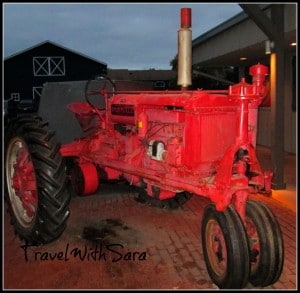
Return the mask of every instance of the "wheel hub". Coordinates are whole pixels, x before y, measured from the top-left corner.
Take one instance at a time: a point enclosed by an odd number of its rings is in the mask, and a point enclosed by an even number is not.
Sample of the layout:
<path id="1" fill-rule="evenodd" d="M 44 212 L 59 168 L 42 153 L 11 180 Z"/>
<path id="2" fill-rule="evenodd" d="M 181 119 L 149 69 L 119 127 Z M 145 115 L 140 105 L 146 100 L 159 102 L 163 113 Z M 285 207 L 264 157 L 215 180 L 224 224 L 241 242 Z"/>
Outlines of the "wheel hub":
<path id="1" fill-rule="evenodd" d="M 19 138 L 15 138 L 11 143 L 8 149 L 7 158 L 7 171 L 8 189 L 9 195 L 15 215 L 20 221 L 22 223 L 26 225 L 31 222 L 35 215 L 37 207 L 38 202 L 37 189 L 37 183 L 35 175 L 33 163 L 29 152 L 25 142 Z"/>
<path id="2" fill-rule="evenodd" d="M 212 220 L 210 220 L 207 227 L 208 227 L 207 234 L 207 244 L 210 249 L 208 249 L 208 256 L 211 261 L 211 263 L 216 273 L 220 276 L 224 275 L 226 273 L 227 265 L 227 261 L 226 246 L 223 233 L 222 232 L 220 227 L 216 221 Z"/>

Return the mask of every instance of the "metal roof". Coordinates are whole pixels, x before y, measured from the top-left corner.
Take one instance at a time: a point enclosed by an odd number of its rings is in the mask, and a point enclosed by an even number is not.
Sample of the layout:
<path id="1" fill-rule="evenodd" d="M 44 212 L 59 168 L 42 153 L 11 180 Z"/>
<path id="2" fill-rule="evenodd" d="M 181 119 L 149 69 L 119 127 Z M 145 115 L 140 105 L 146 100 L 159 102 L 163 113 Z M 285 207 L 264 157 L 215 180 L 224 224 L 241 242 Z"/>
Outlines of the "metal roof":
<path id="1" fill-rule="evenodd" d="M 236 25 L 244 20 L 249 18 L 249 16 L 243 11 L 238 14 L 234 16 L 217 26 L 203 34 L 199 36 L 195 39 L 192 42 L 192 46 L 196 46 L 206 41 L 211 38 L 212 38 L 221 33 Z M 260 4 L 259 7 L 263 10 L 267 9 L 272 4 Z"/>

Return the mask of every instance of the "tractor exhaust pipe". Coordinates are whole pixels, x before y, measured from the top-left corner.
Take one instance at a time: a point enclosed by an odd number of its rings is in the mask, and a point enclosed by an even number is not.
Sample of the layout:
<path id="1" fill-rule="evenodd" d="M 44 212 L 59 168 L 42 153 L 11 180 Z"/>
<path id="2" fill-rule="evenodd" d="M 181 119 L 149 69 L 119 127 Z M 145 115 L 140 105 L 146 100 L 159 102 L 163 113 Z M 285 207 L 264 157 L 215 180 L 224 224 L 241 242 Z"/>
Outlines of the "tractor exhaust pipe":
<path id="1" fill-rule="evenodd" d="M 190 28 L 191 26 L 191 8 L 181 8 L 181 27 L 178 31 L 178 78 L 177 83 L 183 90 L 188 88 L 192 84 L 191 80 L 192 56 L 192 33 Z"/>

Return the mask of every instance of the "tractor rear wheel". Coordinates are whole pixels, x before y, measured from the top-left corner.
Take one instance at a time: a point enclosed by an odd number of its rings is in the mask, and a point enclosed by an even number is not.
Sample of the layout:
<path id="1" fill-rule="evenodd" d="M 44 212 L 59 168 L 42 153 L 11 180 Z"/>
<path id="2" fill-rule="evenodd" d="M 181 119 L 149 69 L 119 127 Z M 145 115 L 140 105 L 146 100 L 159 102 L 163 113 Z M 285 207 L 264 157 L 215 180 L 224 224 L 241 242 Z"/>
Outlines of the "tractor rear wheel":
<path id="1" fill-rule="evenodd" d="M 276 282 L 282 273 L 284 254 L 282 234 L 278 223 L 275 217 L 268 207 L 263 204 L 264 203 L 253 201 L 247 201 L 246 212 L 245 228 L 248 236 L 250 249 L 250 258 L 251 270 L 249 280 L 254 286 L 261 286 L 263 287 L 268 286 Z"/>
<path id="2" fill-rule="evenodd" d="M 55 142 L 54 133 L 49 131 L 47 125 L 40 118 L 26 117 L 20 117 L 10 122 L 5 130 L 5 197 L 8 203 L 8 208 L 16 233 L 29 244 L 38 244 L 51 242 L 62 234 L 66 226 L 66 222 L 69 215 L 68 204 L 69 206 L 70 196 L 66 188 L 66 177 L 65 162 L 60 153 L 60 146 Z"/>
<path id="3" fill-rule="evenodd" d="M 201 232 L 203 252 L 208 272 L 213 282 L 221 289 L 239 289 L 245 287 L 248 281 L 250 266 L 247 237 L 241 220 L 234 208 L 230 204 L 224 212 L 218 212 L 215 207 L 215 204 L 211 203 L 205 209 L 202 224 Z"/>

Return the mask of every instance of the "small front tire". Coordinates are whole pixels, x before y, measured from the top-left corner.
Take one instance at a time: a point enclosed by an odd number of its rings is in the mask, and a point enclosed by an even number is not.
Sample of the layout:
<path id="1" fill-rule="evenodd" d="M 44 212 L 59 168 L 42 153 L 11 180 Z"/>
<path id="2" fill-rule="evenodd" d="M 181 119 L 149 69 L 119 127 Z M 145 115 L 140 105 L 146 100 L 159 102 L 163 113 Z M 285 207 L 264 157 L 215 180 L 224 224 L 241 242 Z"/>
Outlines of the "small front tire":
<path id="1" fill-rule="evenodd" d="M 205 209 L 203 218 L 201 231 L 203 252 L 208 272 L 213 282 L 221 289 L 238 289 L 243 288 L 247 285 L 250 269 L 250 267 L 247 238 L 241 219 L 231 204 L 230 204 L 224 212 L 218 212 L 215 207 L 215 205 L 211 203 Z"/>
<path id="2" fill-rule="evenodd" d="M 275 217 L 269 208 L 264 203 L 253 201 L 247 201 L 245 226 L 249 240 L 250 252 L 250 258 L 251 270 L 249 280 L 254 286 L 259 286 L 266 287 L 276 282 L 279 278 L 283 269 L 284 253 L 282 234 L 278 223 Z"/>

